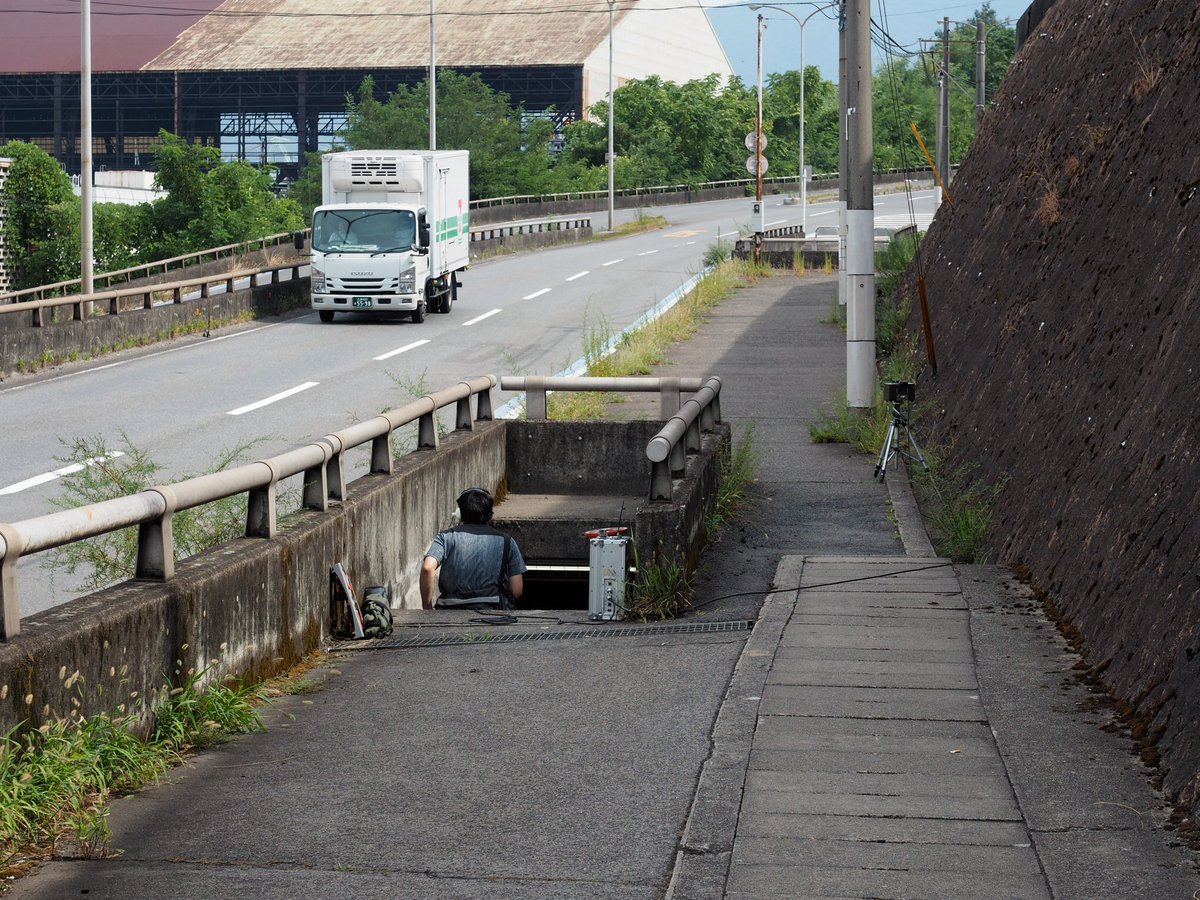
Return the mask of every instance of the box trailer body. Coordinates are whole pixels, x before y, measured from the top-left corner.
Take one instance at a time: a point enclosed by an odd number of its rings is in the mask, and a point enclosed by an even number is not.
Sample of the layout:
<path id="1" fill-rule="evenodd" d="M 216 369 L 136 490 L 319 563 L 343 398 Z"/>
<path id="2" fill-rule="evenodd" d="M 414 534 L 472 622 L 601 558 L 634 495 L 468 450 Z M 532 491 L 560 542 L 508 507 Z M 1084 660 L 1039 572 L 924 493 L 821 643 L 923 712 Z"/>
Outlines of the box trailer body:
<path id="1" fill-rule="evenodd" d="M 312 305 L 325 323 L 333 320 L 335 312 L 406 313 L 416 322 L 421 322 L 427 312 L 449 312 L 457 296 L 458 274 L 469 266 L 469 155 L 467 151 L 361 150 L 326 154 L 322 159 L 323 203 L 314 210 L 312 226 Z"/>

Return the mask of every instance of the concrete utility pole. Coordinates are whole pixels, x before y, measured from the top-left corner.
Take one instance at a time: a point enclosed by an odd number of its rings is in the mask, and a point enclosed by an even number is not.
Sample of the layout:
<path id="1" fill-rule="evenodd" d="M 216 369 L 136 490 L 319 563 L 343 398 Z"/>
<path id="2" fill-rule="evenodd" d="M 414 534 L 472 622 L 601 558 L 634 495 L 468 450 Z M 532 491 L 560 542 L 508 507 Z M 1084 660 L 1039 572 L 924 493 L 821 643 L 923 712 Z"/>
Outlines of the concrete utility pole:
<path id="1" fill-rule="evenodd" d="M 436 44 L 435 21 L 435 0 L 430 0 L 430 56 L 428 81 L 429 85 L 429 134 L 430 150 L 436 150 L 437 146 L 436 129 Z"/>
<path id="2" fill-rule="evenodd" d="M 90 0 L 81 0 L 81 132 L 80 136 L 81 234 L 81 291 L 84 295 L 93 293 L 93 211 L 92 207 L 93 159 L 92 137 L 91 56 Z M 83 311 L 85 316 L 90 313 L 91 304 L 87 303 Z"/>
<path id="3" fill-rule="evenodd" d="M 981 19 L 977 23 L 976 50 L 976 108 L 975 123 L 977 132 L 983 116 L 986 100 L 986 42 L 985 25 Z"/>
<path id="4" fill-rule="evenodd" d="M 839 99 L 838 144 L 839 148 L 838 187 L 838 302 L 840 306 L 846 306 L 848 299 L 848 287 L 846 275 L 846 221 L 848 174 L 846 153 L 848 124 L 846 116 L 847 104 L 847 81 L 846 0 L 839 1 L 838 31 L 839 53 L 838 81 Z"/>
<path id="5" fill-rule="evenodd" d="M 870 0 L 846 0 L 846 102 L 844 117 L 846 123 L 847 199 L 846 270 L 848 291 L 847 314 L 847 403 L 850 408 L 874 408 L 876 389 L 875 351 L 875 282 L 873 180 L 873 129 Z"/>
<path id="6" fill-rule="evenodd" d="M 949 94 L 950 90 L 950 43 L 949 20 L 947 16 L 943 21 L 943 48 L 941 65 L 939 70 L 938 131 L 936 143 L 936 157 L 939 173 L 943 184 L 949 186 L 950 124 Z"/>

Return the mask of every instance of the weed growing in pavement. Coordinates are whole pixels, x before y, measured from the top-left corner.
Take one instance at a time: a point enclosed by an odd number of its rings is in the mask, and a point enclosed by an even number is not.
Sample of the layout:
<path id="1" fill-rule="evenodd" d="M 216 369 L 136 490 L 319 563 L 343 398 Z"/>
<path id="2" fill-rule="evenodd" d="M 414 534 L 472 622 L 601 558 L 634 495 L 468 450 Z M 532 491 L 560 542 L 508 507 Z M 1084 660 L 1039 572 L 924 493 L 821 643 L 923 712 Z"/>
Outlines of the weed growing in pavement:
<path id="1" fill-rule="evenodd" d="M 624 612 L 626 616 L 644 621 L 674 618 L 690 606 L 693 590 L 692 579 L 686 574 L 679 548 L 675 548 L 675 555 L 670 559 L 660 560 L 643 568 L 638 557 L 635 541 L 635 564 L 637 568 L 637 577 L 626 583 Z"/>
<path id="2" fill-rule="evenodd" d="M 747 491 L 756 478 L 761 451 L 756 439 L 756 422 L 749 422 L 743 429 L 740 438 L 734 438 L 731 453 L 722 462 L 717 494 L 712 508 L 705 520 L 705 532 L 711 536 L 715 535 L 737 516 L 747 500 Z"/>
<path id="3" fill-rule="evenodd" d="M 387 369 L 386 374 L 391 381 L 406 392 L 408 401 L 415 400 L 428 395 L 431 391 L 428 379 L 428 369 L 424 369 L 417 375 L 400 374 Z M 399 459 L 416 449 L 419 432 L 419 424 L 415 422 L 394 432 L 392 454 L 394 459 Z M 439 440 L 449 434 L 451 429 L 445 422 L 442 415 L 435 414 L 434 419 L 436 430 Z"/>

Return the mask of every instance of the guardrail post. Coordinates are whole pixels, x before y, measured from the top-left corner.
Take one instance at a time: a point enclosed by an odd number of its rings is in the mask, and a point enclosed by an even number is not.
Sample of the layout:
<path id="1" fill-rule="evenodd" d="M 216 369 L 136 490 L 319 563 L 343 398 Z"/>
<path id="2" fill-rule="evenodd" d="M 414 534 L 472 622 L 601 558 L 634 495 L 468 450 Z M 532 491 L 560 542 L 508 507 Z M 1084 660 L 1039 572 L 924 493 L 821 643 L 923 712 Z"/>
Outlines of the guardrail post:
<path id="1" fill-rule="evenodd" d="M 327 435 L 323 440 L 329 445 L 331 453 L 326 466 L 326 477 L 329 499 L 343 501 L 346 496 L 346 486 L 343 459 L 343 449 L 340 439 L 333 435 Z"/>
<path id="2" fill-rule="evenodd" d="M 650 495 L 649 500 L 670 500 L 673 495 L 673 483 L 670 463 L 666 461 L 652 462 Z"/>
<path id="3" fill-rule="evenodd" d="M 0 538 L 4 545 L 3 557 L 0 557 L 0 601 L 3 607 L 3 620 L 1 624 L 0 639 L 9 640 L 20 633 L 20 612 L 17 582 L 17 566 L 23 544 L 23 539 L 19 532 L 10 525 L 0 523 Z"/>
<path id="4" fill-rule="evenodd" d="M 437 449 L 439 442 L 436 421 L 436 401 L 432 401 L 431 397 L 426 397 L 434 403 L 433 411 L 421 415 L 418 421 L 418 432 L 417 449 Z"/>
<path id="5" fill-rule="evenodd" d="M 672 475 L 682 475 L 686 470 L 686 461 L 687 453 L 683 439 L 675 442 L 671 450 L 669 457 L 669 462 L 670 470 Z"/>
<path id="6" fill-rule="evenodd" d="M 324 512 L 328 510 L 328 480 L 327 467 L 331 454 L 331 448 L 328 442 L 320 441 L 315 443 L 322 450 L 323 456 L 322 462 L 315 466 L 305 470 L 303 480 L 302 503 L 303 508 Z"/>
<path id="7" fill-rule="evenodd" d="M 489 389 L 484 391 L 480 391 L 477 395 L 476 421 L 491 421 L 493 417 L 491 390 Z"/>
<path id="8" fill-rule="evenodd" d="M 160 518 L 140 524 L 138 528 L 138 542 L 135 572 L 135 578 L 140 580 L 161 581 L 170 580 L 174 574 L 173 514 L 178 502 L 173 491 L 168 485 L 148 489 L 161 495 L 165 503 L 165 510 Z"/>
<path id="9" fill-rule="evenodd" d="M 148 310 L 153 308 L 153 292 L 149 290 L 143 293 L 143 308 Z"/>
<path id="10" fill-rule="evenodd" d="M 119 315 L 119 297 L 115 296 L 109 299 L 109 315 Z"/>
<path id="11" fill-rule="evenodd" d="M 32 310 L 32 327 L 44 327 L 43 313 L 43 309 L 40 305 Z"/>
<path id="12" fill-rule="evenodd" d="M 698 452 L 701 447 L 701 433 L 699 423 L 699 415 L 691 421 L 686 430 L 686 448 L 687 452 Z"/>
<path id="13" fill-rule="evenodd" d="M 280 270 L 277 268 L 273 268 L 271 274 L 271 284 L 275 285 L 280 283 Z"/>
<path id="14" fill-rule="evenodd" d="M 370 471 L 373 474 L 391 474 L 393 470 L 393 458 L 391 450 L 391 431 L 372 439 Z"/>
<path id="15" fill-rule="evenodd" d="M 232 295 L 235 290 L 235 279 L 231 277 L 232 278 L 225 279 L 226 293 Z"/>
<path id="16" fill-rule="evenodd" d="M 660 402 L 660 419 L 665 421 L 678 413 L 681 405 L 680 378 L 676 377 L 665 377 L 659 379 Z"/>
<path id="17" fill-rule="evenodd" d="M 248 494 L 245 536 L 250 537 L 272 538 L 277 532 L 277 488 L 278 474 L 268 460 L 257 461 L 267 467 L 271 473 L 271 478 L 268 484 L 262 487 L 251 489 Z"/>
<path id="18" fill-rule="evenodd" d="M 525 380 L 526 400 L 526 420 L 546 420 L 548 416 L 547 394 L 545 384 L 545 378 L 540 376 L 527 376 Z"/>
<path id="19" fill-rule="evenodd" d="M 183 290 L 179 287 L 175 287 L 172 292 L 172 298 L 174 304 L 181 304 L 183 301 Z"/>
<path id="20" fill-rule="evenodd" d="M 82 321 L 84 317 L 83 314 L 83 303 L 78 301 L 71 304 L 72 308 L 72 317 L 74 321 Z"/>
<path id="21" fill-rule="evenodd" d="M 471 415 L 470 402 L 470 396 L 456 400 L 456 430 L 473 430 L 473 420 Z"/>

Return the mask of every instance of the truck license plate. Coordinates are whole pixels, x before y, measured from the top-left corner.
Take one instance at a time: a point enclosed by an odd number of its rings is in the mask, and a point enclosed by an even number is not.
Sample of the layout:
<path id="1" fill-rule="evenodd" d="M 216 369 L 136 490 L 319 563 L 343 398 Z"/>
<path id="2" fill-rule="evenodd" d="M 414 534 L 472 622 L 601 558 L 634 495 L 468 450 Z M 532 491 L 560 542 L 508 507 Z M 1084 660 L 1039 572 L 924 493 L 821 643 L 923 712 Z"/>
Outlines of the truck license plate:
<path id="1" fill-rule="evenodd" d="M 370 308 L 372 305 L 372 299 L 369 297 L 352 297 L 352 307 L 357 308 Z"/>

